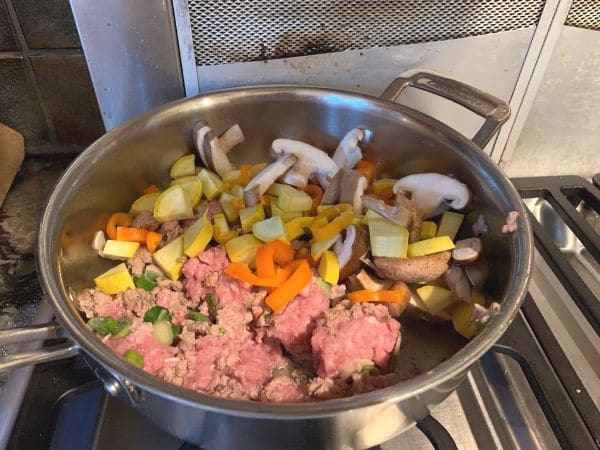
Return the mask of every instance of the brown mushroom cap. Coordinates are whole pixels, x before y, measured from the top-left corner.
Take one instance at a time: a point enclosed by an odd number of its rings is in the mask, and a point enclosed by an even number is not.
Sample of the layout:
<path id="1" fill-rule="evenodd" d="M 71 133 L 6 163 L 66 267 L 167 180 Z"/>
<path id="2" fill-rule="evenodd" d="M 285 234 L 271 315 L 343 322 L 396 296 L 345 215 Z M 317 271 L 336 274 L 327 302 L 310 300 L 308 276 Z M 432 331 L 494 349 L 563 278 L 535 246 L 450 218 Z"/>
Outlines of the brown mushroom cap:
<path id="1" fill-rule="evenodd" d="M 449 288 L 457 299 L 467 303 L 471 302 L 471 287 L 468 279 L 463 269 L 459 266 L 453 264 L 444 275 L 444 280 Z"/>
<path id="2" fill-rule="evenodd" d="M 411 283 L 429 282 L 443 275 L 448 269 L 448 265 L 451 255 L 450 251 L 446 251 L 429 255 L 406 258 L 379 257 L 374 259 L 374 263 L 377 269 L 378 274 L 383 278 Z"/>
<path id="3" fill-rule="evenodd" d="M 455 243 L 455 247 L 452 251 L 452 256 L 454 260 L 458 263 L 463 264 L 470 264 L 474 262 L 478 259 L 482 252 L 482 240 L 476 237 L 468 238 L 469 239 L 460 240 Z"/>
<path id="4" fill-rule="evenodd" d="M 362 199 L 365 207 L 374 211 L 395 223 L 408 228 L 412 221 L 412 211 L 402 205 L 387 205 L 384 201 L 369 195 L 365 195 Z"/>
<path id="5" fill-rule="evenodd" d="M 341 183 L 343 175 L 344 170 L 339 170 L 335 175 L 330 181 L 324 193 L 321 203 L 323 205 L 329 205 L 338 203 L 339 201 L 341 190 Z"/>
<path id="6" fill-rule="evenodd" d="M 409 304 L 412 294 L 410 290 L 407 285 L 403 282 L 397 281 L 389 288 L 392 290 L 399 290 L 403 292 L 403 300 L 399 302 L 385 302 L 385 306 L 386 305 L 391 316 L 396 318 L 400 316 L 407 308 Z"/>
<path id="7" fill-rule="evenodd" d="M 352 253 L 349 261 L 342 267 L 340 269 L 339 279 L 343 280 L 360 269 L 361 263 L 360 259 L 366 254 L 369 248 L 369 238 L 367 229 L 363 226 L 356 226 L 356 235 L 352 247 Z"/>

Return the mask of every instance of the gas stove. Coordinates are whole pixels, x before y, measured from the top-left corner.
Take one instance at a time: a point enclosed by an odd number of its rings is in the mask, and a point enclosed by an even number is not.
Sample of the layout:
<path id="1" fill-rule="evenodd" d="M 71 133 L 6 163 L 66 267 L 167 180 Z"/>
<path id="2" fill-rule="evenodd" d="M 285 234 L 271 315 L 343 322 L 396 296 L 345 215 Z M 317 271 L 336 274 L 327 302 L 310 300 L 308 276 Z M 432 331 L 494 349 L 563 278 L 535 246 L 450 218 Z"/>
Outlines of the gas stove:
<path id="1" fill-rule="evenodd" d="M 474 365 L 462 385 L 428 417 L 400 435 L 378 447 L 384 450 L 418 449 L 535 448 L 600 448 L 600 218 L 600 176 L 594 177 L 594 185 L 579 176 L 516 178 L 512 180 L 531 211 L 536 245 L 535 265 L 529 292 L 517 317 L 498 343 Z M 23 402 L 10 404 L 3 397 L 0 401 L 5 419 L 15 413 L 16 420 L 8 438 L 8 448 L 92 449 L 97 450 L 121 448 L 126 441 L 128 449 L 192 449 L 197 448 L 165 433 L 129 407 L 110 397 L 81 357 L 35 367 L 29 380 L 18 380 L 26 386 Z"/>

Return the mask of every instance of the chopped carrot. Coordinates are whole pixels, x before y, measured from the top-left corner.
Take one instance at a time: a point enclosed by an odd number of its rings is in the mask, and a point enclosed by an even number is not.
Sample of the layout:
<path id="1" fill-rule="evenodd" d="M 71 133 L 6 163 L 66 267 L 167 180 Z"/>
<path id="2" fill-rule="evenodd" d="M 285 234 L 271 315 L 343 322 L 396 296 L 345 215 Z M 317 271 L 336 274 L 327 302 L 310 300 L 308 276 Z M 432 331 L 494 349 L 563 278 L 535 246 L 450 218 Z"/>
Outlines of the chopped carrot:
<path id="1" fill-rule="evenodd" d="M 312 271 L 307 261 L 301 259 L 298 265 L 288 279 L 274 290 L 266 297 L 265 302 L 274 312 L 281 312 L 290 301 L 300 293 L 312 280 Z"/>
<path id="2" fill-rule="evenodd" d="M 312 199 L 311 215 L 317 215 L 317 206 L 321 203 L 324 193 L 321 187 L 315 184 L 307 184 L 304 190 Z"/>
<path id="3" fill-rule="evenodd" d="M 356 302 L 396 302 L 400 303 L 407 302 L 410 298 L 410 291 L 407 289 L 397 289 L 393 290 L 378 290 L 380 291 L 361 290 L 348 293 L 348 300 Z"/>
<path id="4" fill-rule="evenodd" d="M 356 170 L 364 175 L 367 179 L 370 184 L 375 178 L 376 172 L 376 168 L 375 164 L 369 161 L 365 160 L 360 160 L 356 166 Z"/>
<path id="5" fill-rule="evenodd" d="M 249 183 L 251 178 L 250 175 L 250 170 L 252 166 L 248 164 L 243 164 L 240 166 L 240 170 L 241 174 L 240 177 L 241 183 L 244 187 L 245 186 Z"/>
<path id="6" fill-rule="evenodd" d="M 281 240 L 277 239 L 265 244 L 258 248 L 255 259 L 256 261 L 257 272 L 260 278 L 271 278 L 276 276 L 276 268 L 275 263 L 282 265 L 289 263 L 292 259 L 294 255 L 294 249 L 288 244 Z"/>
<path id="7" fill-rule="evenodd" d="M 117 212 L 112 215 L 109 219 L 106 225 L 106 231 L 110 239 L 117 240 L 117 227 L 128 227 L 132 222 L 132 218 L 129 214 L 122 212 Z"/>
<path id="8" fill-rule="evenodd" d="M 117 229 L 117 241 L 126 241 L 133 242 L 146 243 L 147 238 L 148 230 L 140 228 L 136 228 L 124 227 L 119 226 Z"/>
<path id="9" fill-rule="evenodd" d="M 154 184 L 151 184 L 151 185 L 144 189 L 143 194 L 159 193 L 160 191 L 158 187 Z"/>
<path id="10" fill-rule="evenodd" d="M 232 201 L 232 206 L 238 211 L 244 208 L 245 208 L 245 204 L 244 200 L 241 200 L 237 198 L 233 198 Z"/>
<path id="11" fill-rule="evenodd" d="M 157 250 L 158 246 L 162 240 L 163 236 L 161 233 L 159 233 L 150 231 L 147 233 L 146 242 L 146 246 L 148 250 L 152 253 Z"/>

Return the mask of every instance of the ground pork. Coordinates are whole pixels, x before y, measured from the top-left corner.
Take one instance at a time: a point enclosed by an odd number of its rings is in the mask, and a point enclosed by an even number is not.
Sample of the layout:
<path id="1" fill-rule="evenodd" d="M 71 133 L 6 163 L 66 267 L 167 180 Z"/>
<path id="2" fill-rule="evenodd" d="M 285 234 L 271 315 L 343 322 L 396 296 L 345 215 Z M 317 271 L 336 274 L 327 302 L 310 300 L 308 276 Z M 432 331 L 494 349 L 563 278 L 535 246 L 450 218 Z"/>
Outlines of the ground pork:
<path id="1" fill-rule="evenodd" d="M 136 251 L 133 256 L 133 257 L 127 260 L 127 264 L 129 267 L 132 275 L 138 277 L 144 274 L 146 265 L 153 263 L 152 255 L 145 246 L 140 246 Z"/>
<path id="2" fill-rule="evenodd" d="M 306 386 L 287 376 L 277 376 L 270 381 L 262 390 L 260 398 L 262 401 L 282 403 L 283 402 L 303 402 L 309 399 Z"/>
<path id="3" fill-rule="evenodd" d="M 163 238 L 161 242 L 160 247 L 166 245 L 182 234 L 183 231 L 177 219 L 172 221 L 168 221 L 161 223 L 159 230 L 160 233 L 163 234 Z"/>
<path id="4" fill-rule="evenodd" d="M 388 310 L 385 306 L 368 303 L 352 303 L 345 300 L 323 314 L 318 321 L 313 333 L 311 340 L 312 351 L 317 365 L 317 372 L 320 376 L 333 378 L 341 376 L 350 376 L 353 372 L 358 371 L 366 364 L 375 364 L 381 368 L 386 368 L 399 336 L 400 324 L 390 316 Z"/>
<path id="5" fill-rule="evenodd" d="M 268 335 L 278 339 L 286 349 L 289 352 L 295 357 L 302 360 L 310 359 L 311 355 L 311 348 L 310 341 L 317 318 L 325 311 L 329 308 L 329 302 L 321 288 L 317 285 L 313 283 L 305 294 L 296 296 L 286 307 L 281 314 L 273 316 L 273 327 L 268 331 Z"/>
<path id="6" fill-rule="evenodd" d="M 396 373 L 380 374 L 373 374 L 362 372 L 355 372 L 351 378 L 352 384 L 351 388 L 352 394 L 357 394 L 369 392 L 384 388 L 393 385 L 399 381 L 399 377 Z"/>
<path id="7" fill-rule="evenodd" d="M 480 214 L 477 219 L 472 226 L 472 230 L 474 234 L 474 236 L 479 237 L 485 237 L 487 236 L 489 231 L 488 228 L 487 222 L 484 215 Z"/>
<path id="8" fill-rule="evenodd" d="M 307 391 L 310 397 L 319 400 L 325 400 L 343 397 L 347 396 L 349 393 L 349 386 L 344 380 L 319 377 L 314 377 L 309 383 L 307 387 Z"/>
<path id="9" fill-rule="evenodd" d="M 121 293 L 117 294 L 116 298 L 121 300 L 124 307 L 128 311 L 130 311 L 138 317 L 142 317 L 147 310 L 156 304 L 154 295 L 152 293 L 140 288 L 129 289 Z"/>
<path id="10" fill-rule="evenodd" d="M 77 308 L 85 314 L 88 319 L 99 316 L 110 316 L 116 319 L 120 319 L 126 312 L 122 300 L 118 298 L 114 299 L 109 295 L 102 292 L 96 289 L 86 289 L 77 296 L 75 301 Z"/>
<path id="11" fill-rule="evenodd" d="M 502 227 L 501 232 L 505 234 L 512 233 L 517 230 L 518 227 L 517 220 L 519 213 L 516 211 L 512 211 L 510 212 L 509 212 L 505 219 L 505 223 Z"/>
<path id="12" fill-rule="evenodd" d="M 137 228 L 141 228 L 152 231 L 155 231 L 159 229 L 161 225 L 154 217 L 152 212 L 143 210 L 139 212 L 133 219 L 132 224 L 131 222 L 131 227 Z"/>

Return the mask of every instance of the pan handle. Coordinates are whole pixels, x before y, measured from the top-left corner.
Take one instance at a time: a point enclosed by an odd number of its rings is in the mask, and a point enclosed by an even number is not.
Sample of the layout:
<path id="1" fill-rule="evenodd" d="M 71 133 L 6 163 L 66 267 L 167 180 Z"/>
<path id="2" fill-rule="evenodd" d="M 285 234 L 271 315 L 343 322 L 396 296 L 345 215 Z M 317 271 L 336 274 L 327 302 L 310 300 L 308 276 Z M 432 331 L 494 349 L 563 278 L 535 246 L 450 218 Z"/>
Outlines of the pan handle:
<path id="1" fill-rule="evenodd" d="M 459 81 L 443 77 L 434 73 L 420 71 L 408 77 L 398 77 L 387 87 L 381 96 L 384 100 L 394 101 L 405 88 L 409 86 L 441 96 L 466 108 L 484 118 L 484 123 L 471 140 L 481 148 L 486 145 L 499 128 L 508 118 L 510 114 L 510 107 L 506 102 L 494 96 L 479 89 Z"/>
<path id="2" fill-rule="evenodd" d="M 0 330 L 0 347 L 17 344 L 27 343 L 14 354 L 0 358 L 0 373 L 10 369 L 52 361 L 69 358 L 76 355 L 79 350 L 79 346 L 70 341 L 53 346 L 40 348 L 40 343 L 36 347 L 34 341 L 40 341 L 48 339 L 57 339 L 66 337 L 61 327 L 56 323 L 41 325 L 36 325 L 28 327 L 4 330 Z"/>

